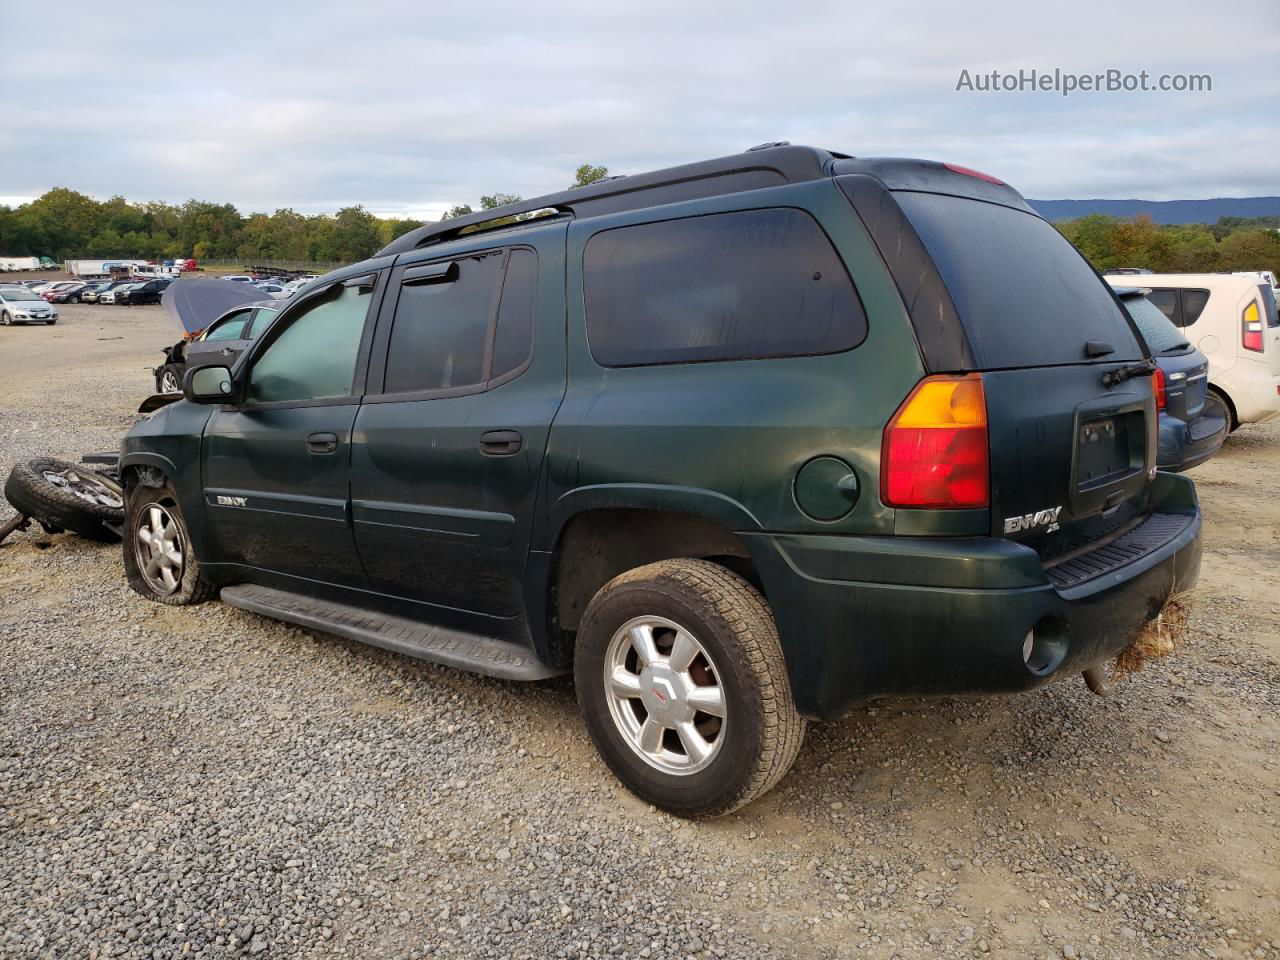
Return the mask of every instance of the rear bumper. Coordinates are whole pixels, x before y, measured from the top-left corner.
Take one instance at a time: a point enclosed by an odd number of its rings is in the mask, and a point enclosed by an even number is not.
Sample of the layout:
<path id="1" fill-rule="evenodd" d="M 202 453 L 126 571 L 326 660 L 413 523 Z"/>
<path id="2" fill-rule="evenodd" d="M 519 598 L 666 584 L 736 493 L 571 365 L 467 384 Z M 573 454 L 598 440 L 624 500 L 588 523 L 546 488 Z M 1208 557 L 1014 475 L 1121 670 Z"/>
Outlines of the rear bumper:
<path id="1" fill-rule="evenodd" d="M 1229 419 L 1225 410 L 1220 410 L 1221 404 L 1215 404 L 1212 409 L 1207 407 L 1203 415 L 1189 422 L 1162 413 L 1159 418 L 1158 450 L 1157 459 L 1159 469 L 1177 472 L 1184 471 L 1205 462 L 1217 453 L 1229 432 Z"/>
<path id="2" fill-rule="evenodd" d="M 1162 472 L 1155 483 L 1155 515 L 1172 535 L 1129 560 L 1087 580 L 1056 587 L 1034 550 L 1011 541 L 991 538 L 862 537 L 744 534 L 777 620 L 797 707 L 808 717 L 834 718 L 862 699 L 884 694 L 949 694 L 1013 692 L 1033 688 L 1059 676 L 1077 673 L 1119 653 L 1174 593 L 1190 588 L 1197 578 L 1201 555 L 1200 516 L 1193 483 L 1184 477 Z M 1038 672 L 1024 661 L 1023 645 L 1030 629 L 1054 655 Z"/>

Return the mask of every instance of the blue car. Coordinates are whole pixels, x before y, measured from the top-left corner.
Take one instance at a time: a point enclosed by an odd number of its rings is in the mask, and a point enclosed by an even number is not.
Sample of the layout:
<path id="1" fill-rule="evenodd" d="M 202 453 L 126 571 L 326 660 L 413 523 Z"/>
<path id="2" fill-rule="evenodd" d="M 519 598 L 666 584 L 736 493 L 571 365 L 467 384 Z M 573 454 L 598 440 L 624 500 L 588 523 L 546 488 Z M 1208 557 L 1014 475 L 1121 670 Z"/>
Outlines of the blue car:
<path id="1" fill-rule="evenodd" d="M 1134 320 L 1158 366 L 1155 378 L 1159 424 L 1157 464 L 1160 470 L 1179 472 L 1189 469 L 1209 459 L 1217 453 L 1229 431 L 1230 414 L 1218 398 L 1208 391 L 1208 359 L 1187 341 L 1182 331 L 1156 306 L 1146 298 L 1147 289 L 1135 288 L 1116 288 L 1115 292 Z"/>

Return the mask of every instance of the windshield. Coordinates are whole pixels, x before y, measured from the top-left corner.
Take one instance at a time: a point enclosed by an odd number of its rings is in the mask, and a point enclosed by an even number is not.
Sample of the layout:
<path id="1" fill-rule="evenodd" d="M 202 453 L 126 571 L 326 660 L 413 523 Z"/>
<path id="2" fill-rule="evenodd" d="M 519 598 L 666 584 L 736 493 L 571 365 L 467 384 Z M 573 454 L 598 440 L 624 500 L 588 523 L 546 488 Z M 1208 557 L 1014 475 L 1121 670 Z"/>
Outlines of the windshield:
<path id="1" fill-rule="evenodd" d="M 894 195 L 935 264 L 959 316 L 979 369 L 1013 368 L 1089 362 L 1084 347 L 1089 340 L 1102 340 L 1115 349 L 1098 359 L 1105 362 L 1142 360 L 1143 354 L 1132 329 L 1107 286 L 1069 242 L 1048 222 L 1030 213 L 994 203 L 940 194 L 900 191 Z"/>
<path id="2" fill-rule="evenodd" d="M 1190 346 L 1182 332 L 1156 305 L 1140 294 L 1122 297 L 1122 302 L 1132 317 L 1153 355 L 1177 352 Z"/>
<path id="3" fill-rule="evenodd" d="M 38 295 L 27 290 L 21 289 L 4 289 L 0 294 L 4 299 L 12 301 L 40 301 L 42 298 Z"/>

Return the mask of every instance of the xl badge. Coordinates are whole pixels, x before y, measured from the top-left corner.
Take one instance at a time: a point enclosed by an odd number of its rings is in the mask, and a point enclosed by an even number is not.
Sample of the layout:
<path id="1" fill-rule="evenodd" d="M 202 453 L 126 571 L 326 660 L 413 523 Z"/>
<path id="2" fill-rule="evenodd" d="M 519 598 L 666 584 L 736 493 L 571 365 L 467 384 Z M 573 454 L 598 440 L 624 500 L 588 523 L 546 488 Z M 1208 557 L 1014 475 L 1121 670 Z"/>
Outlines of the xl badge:
<path id="1" fill-rule="evenodd" d="M 1045 533 L 1053 532 L 1059 529 L 1057 519 L 1062 508 L 1060 505 L 1033 513 L 1004 518 L 1004 533 L 1009 534 L 1034 529 L 1041 526 L 1046 526 Z"/>

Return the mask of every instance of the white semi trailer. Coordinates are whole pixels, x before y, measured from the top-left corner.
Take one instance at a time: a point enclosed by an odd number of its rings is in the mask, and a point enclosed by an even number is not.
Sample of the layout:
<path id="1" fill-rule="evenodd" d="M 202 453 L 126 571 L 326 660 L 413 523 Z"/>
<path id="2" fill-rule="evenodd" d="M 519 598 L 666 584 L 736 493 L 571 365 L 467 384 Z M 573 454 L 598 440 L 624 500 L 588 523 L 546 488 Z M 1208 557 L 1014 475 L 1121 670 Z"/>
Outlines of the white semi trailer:
<path id="1" fill-rule="evenodd" d="M 41 258 L 37 257 L 0 257 L 0 271 L 10 272 L 21 271 L 31 271 L 41 269 Z"/>

